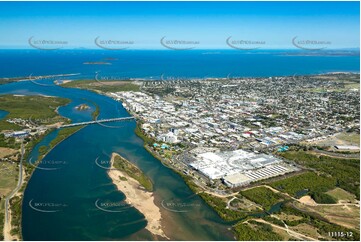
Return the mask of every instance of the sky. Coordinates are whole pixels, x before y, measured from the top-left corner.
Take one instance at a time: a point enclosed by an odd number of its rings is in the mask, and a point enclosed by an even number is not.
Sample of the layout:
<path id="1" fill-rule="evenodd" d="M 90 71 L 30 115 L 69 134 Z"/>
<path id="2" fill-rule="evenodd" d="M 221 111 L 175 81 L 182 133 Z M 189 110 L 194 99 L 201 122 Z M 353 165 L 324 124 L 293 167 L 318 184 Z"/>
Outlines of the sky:
<path id="1" fill-rule="evenodd" d="M 304 41 L 319 41 L 311 48 L 327 45 L 328 49 L 347 48 L 359 48 L 360 24 L 360 6 L 358 2 L 0 2 L 0 48 L 33 48 L 29 42 L 36 46 L 47 48 L 60 46 L 64 48 L 101 48 L 156 49 L 174 48 L 225 49 L 233 48 L 227 42 L 237 47 L 251 47 L 266 49 L 291 49 L 295 47 L 293 40 L 306 46 Z M 180 44 L 172 40 L 187 41 Z M 54 41 L 45 43 L 41 40 Z M 109 39 L 113 42 L 104 42 Z M 240 43 L 239 41 L 249 41 Z"/>

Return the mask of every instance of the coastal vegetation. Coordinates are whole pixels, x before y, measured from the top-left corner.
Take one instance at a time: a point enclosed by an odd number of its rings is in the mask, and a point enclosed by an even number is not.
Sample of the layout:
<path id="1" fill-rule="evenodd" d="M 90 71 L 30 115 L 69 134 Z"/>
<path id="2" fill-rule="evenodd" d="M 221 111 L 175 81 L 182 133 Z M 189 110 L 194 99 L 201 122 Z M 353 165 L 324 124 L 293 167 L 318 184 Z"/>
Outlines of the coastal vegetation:
<path id="1" fill-rule="evenodd" d="M 304 190 L 312 192 L 325 192 L 333 188 L 336 184 L 336 180 L 330 177 L 321 176 L 313 172 L 309 172 L 297 175 L 270 183 L 271 186 L 280 191 L 287 193 L 292 196 L 296 197 L 298 193 Z"/>
<path id="2" fill-rule="evenodd" d="M 311 228 L 315 228 L 318 234 L 319 234 L 328 240 L 330 239 L 329 234 L 330 231 L 346 231 L 354 233 L 352 237 L 336 238 L 342 240 L 353 240 L 358 241 L 360 236 L 359 232 L 354 229 L 347 228 L 330 222 L 319 214 L 317 213 L 303 210 L 301 211 L 292 203 L 286 203 L 282 208 L 282 213 L 299 217 L 302 219 L 294 219 L 286 220 L 288 219 L 283 220 L 286 224 L 292 228 L 298 226 L 302 224 L 307 224 Z"/>
<path id="3" fill-rule="evenodd" d="M 95 120 L 97 119 L 100 113 L 100 109 L 98 105 L 94 102 L 95 108 L 96 109 L 92 112 L 91 116 L 92 114 L 92 119 Z"/>
<path id="4" fill-rule="evenodd" d="M 39 96 L 24 96 L 6 95 L 2 95 L 0 98 L 0 110 L 4 110 L 10 113 L 2 120 L 0 120 L 0 130 L 20 130 L 22 127 L 22 125 L 18 123 L 10 123 L 6 120 L 18 119 L 27 120 L 31 120 L 31 122 L 36 124 L 38 121 L 42 124 L 49 124 L 54 123 L 54 120 L 66 122 L 68 119 L 63 118 L 56 113 L 57 107 L 67 105 L 70 101 L 70 99 Z"/>
<path id="5" fill-rule="evenodd" d="M 44 156 L 58 144 L 72 135 L 84 127 L 85 126 L 75 126 L 73 127 L 69 127 L 61 129 L 56 132 L 58 132 L 56 136 L 53 140 L 51 140 L 48 146 L 43 146 L 39 147 L 39 155 L 38 159 L 40 159 Z"/>
<path id="6" fill-rule="evenodd" d="M 16 196 L 10 199 L 11 213 L 11 229 L 10 234 L 14 236 L 15 235 L 19 236 L 20 239 L 22 237 L 21 232 L 21 220 L 22 212 L 21 208 L 22 202 L 22 196 Z"/>
<path id="7" fill-rule="evenodd" d="M 114 160 L 113 163 L 114 168 L 124 172 L 129 176 L 133 178 L 139 182 L 147 191 L 153 191 L 153 185 L 151 180 L 136 166 L 118 154 L 114 156 Z"/>
<path id="8" fill-rule="evenodd" d="M 282 239 L 283 238 L 273 231 L 273 229 L 271 225 L 259 222 L 253 220 L 249 220 L 246 222 L 240 222 L 236 224 L 233 228 L 237 238 L 237 240 L 242 241 L 281 241 Z"/>
<path id="9" fill-rule="evenodd" d="M 132 91 L 138 91 L 140 90 L 140 86 L 133 81 L 125 80 L 102 80 L 98 81 L 94 80 L 75 80 L 77 81 L 73 81 L 61 84 L 62 87 L 76 88 L 85 89 L 97 92 L 113 92 Z"/>
<path id="10" fill-rule="evenodd" d="M 265 187 L 258 187 L 246 190 L 240 192 L 243 196 L 256 203 L 262 206 L 265 210 L 269 210 L 270 209 L 272 205 L 276 204 L 278 202 L 282 201 L 282 197 L 279 195 L 270 190 L 269 188 Z"/>
<path id="11" fill-rule="evenodd" d="M 0 78 L 0 85 L 8 84 L 9 83 L 14 82 L 25 79 L 30 78 L 28 77 L 14 77 L 12 78 Z"/>
<path id="12" fill-rule="evenodd" d="M 247 212 L 243 212 L 232 210 L 228 208 L 227 207 L 227 199 L 216 197 L 204 192 L 200 193 L 199 192 L 199 196 L 211 207 L 218 213 L 220 217 L 226 221 L 234 221 L 243 218 L 245 218 L 248 214 Z"/>
<path id="13" fill-rule="evenodd" d="M 310 175 L 306 175 L 317 180 L 310 180 L 308 186 L 312 186 L 315 191 L 321 189 L 325 185 L 324 189 L 330 189 L 335 187 L 339 187 L 355 195 L 357 199 L 360 199 L 360 186 L 359 182 L 360 176 L 360 159 L 348 159 L 331 157 L 323 155 L 318 156 L 310 153 L 306 151 L 298 150 L 300 151 L 290 151 L 279 154 L 285 158 L 293 161 L 307 168 L 317 171 L 321 176 Z M 291 191 L 295 192 L 295 186 Z M 303 180 L 304 183 L 307 178 L 307 176 Z"/>
<path id="14" fill-rule="evenodd" d="M 136 135 L 142 139 L 146 144 L 150 146 L 154 144 L 155 142 L 155 140 L 149 137 L 145 134 L 144 133 L 141 128 L 141 124 L 138 120 L 136 126 L 136 127 L 134 131 Z"/>
<path id="15" fill-rule="evenodd" d="M 5 135 L 0 133 L 0 147 L 2 147 L 14 149 L 18 149 L 20 148 L 20 144 L 16 142 L 16 141 L 14 137 L 5 138 Z"/>

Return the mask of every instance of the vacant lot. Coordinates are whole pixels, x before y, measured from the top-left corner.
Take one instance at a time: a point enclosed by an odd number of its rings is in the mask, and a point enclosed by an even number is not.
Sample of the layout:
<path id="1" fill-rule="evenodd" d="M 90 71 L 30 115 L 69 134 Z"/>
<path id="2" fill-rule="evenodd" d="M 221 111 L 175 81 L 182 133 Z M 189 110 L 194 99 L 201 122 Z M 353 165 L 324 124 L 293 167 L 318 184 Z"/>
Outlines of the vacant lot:
<path id="1" fill-rule="evenodd" d="M 308 143 L 302 142 L 305 144 L 310 144 L 314 145 L 332 147 L 336 145 L 350 145 L 359 146 L 360 144 L 360 134 L 356 133 L 349 133 L 343 132 L 345 133 L 341 133 L 328 137 L 325 139 Z"/>
<path id="2" fill-rule="evenodd" d="M 349 205 L 326 205 L 310 206 L 306 206 L 302 204 L 295 204 L 294 205 L 301 210 L 316 213 L 320 215 L 325 218 L 332 223 L 348 228 L 359 230 L 360 226 L 360 210 L 357 206 Z"/>
<path id="3" fill-rule="evenodd" d="M 0 240 L 3 240 L 3 236 L 4 216 L 4 212 L 5 214 L 4 207 L 4 198 L 16 187 L 18 171 L 17 172 L 18 167 L 16 163 L 2 162 L 0 162 Z"/>
<path id="4" fill-rule="evenodd" d="M 356 196 L 340 188 L 336 188 L 326 192 L 326 193 L 334 198 L 338 201 L 347 201 L 352 202 L 356 200 Z"/>
<path id="5" fill-rule="evenodd" d="M 16 187 L 17 179 L 18 171 L 17 173 L 18 166 L 16 163 L 2 162 L 0 162 L 0 197 L 6 196 L 12 189 Z"/>
<path id="6" fill-rule="evenodd" d="M 0 147 L 0 158 L 6 157 L 7 156 L 16 154 L 18 151 L 14 149 L 8 148 Z"/>

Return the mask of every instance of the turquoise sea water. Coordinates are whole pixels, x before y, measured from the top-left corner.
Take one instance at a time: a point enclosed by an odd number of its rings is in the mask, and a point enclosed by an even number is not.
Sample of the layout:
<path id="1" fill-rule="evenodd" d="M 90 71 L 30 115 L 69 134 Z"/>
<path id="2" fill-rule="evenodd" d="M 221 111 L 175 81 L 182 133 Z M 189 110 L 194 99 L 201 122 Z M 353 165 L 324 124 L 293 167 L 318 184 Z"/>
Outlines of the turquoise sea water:
<path id="1" fill-rule="evenodd" d="M 287 55 L 291 51 L 260 50 L 248 51 L 226 50 L 213 51 L 202 50 L 184 51 L 158 50 L 148 51 L 134 50 L 122 51 L 88 50 L 72 50 L 44 51 L 30 49 L 32 50 L 0 50 L 0 77 L 39 75 L 70 73 L 79 73 L 82 78 L 94 78 L 94 74 L 97 70 L 104 76 L 110 77 L 127 78 L 125 77 L 138 78 L 157 79 L 163 74 L 164 78 L 179 77 L 204 77 L 249 76 L 277 76 L 311 74 L 316 74 L 328 72 L 348 71 L 359 72 L 360 61 L 359 56 L 309 56 L 307 51 L 303 55 L 293 56 Z M 84 62 L 107 62 L 111 65 L 85 65 Z M 298 53 L 296 50 L 290 53 Z"/>
<path id="2" fill-rule="evenodd" d="M 113 123 L 108 127 L 95 124 L 84 128 L 55 147 L 43 160 L 32 176 L 24 193 L 22 225 L 24 240 L 149 240 L 154 239 L 150 233 L 145 230 L 146 222 L 143 215 L 138 211 L 123 204 L 124 194 L 118 191 L 106 174 L 106 170 L 98 166 L 96 161 L 108 161 L 112 152 L 117 152 L 139 166 L 153 180 L 156 205 L 160 207 L 166 226 L 167 235 L 174 240 L 229 240 L 234 239 L 229 230 L 232 224 L 223 222 L 214 211 L 189 189 L 179 176 L 164 166 L 144 149 L 142 140 L 134 134 L 135 123 L 133 122 Z M 235 51 L 210 53 L 199 51 L 192 52 L 148 51 L 121 52 L 103 51 L 64 51 L 46 52 L 28 51 L 0 51 L 0 77 L 5 77 L 70 73 L 80 73 L 76 78 L 92 78 L 97 70 L 105 76 L 111 77 L 158 78 L 162 73 L 166 77 L 196 77 L 255 76 L 289 75 L 300 74 L 314 74 L 332 71 L 352 71 L 359 72 L 359 57 L 351 56 L 328 57 L 314 56 L 284 56 L 277 53 L 266 54 L 258 53 L 239 53 Z M 73 101 L 67 106 L 59 108 L 59 113 L 75 122 L 91 120 L 91 112 L 82 112 L 75 109 L 78 104 L 86 103 L 94 109 L 94 102 L 100 107 L 100 118 L 128 117 L 129 115 L 119 102 L 92 92 L 76 89 L 68 89 L 53 85 L 51 80 L 42 80 L 41 85 L 28 81 L 0 85 L 0 94 L 47 95 L 69 98 Z M 36 159 L 39 146 L 48 144 L 56 135 L 56 131 L 47 136 L 31 153 L 30 158 Z M 162 202 L 171 202 L 184 206 L 174 208 L 184 212 L 175 212 L 161 207 Z M 84 65 L 83 62 L 104 60 L 112 57 L 111 65 Z M 0 111 L 0 117 L 5 115 Z M 108 210 L 112 212 L 102 210 L 98 207 Z"/>

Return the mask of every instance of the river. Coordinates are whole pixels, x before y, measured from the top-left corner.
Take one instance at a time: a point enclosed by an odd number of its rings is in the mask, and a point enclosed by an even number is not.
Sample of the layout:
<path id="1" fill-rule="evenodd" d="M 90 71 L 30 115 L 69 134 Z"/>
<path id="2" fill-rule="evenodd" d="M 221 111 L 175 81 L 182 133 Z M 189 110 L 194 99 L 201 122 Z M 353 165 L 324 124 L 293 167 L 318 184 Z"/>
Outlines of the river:
<path id="1" fill-rule="evenodd" d="M 156 239 L 145 229 L 146 221 L 143 215 L 134 208 L 125 206 L 119 203 L 125 199 L 124 194 L 118 191 L 107 175 L 106 170 L 97 165 L 108 160 L 112 152 L 117 152 L 134 163 L 151 178 L 154 184 L 154 192 L 156 205 L 160 207 L 164 220 L 166 234 L 173 240 L 229 240 L 233 238 L 229 230 L 230 224 L 222 221 L 215 212 L 190 190 L 181 178 L 171 170 L 165 167 L 143 148 L 143 141 L 134 134 L 135 121 L 108 124 L 104 126 L 97 124 L 85 127 L 61 143 L 48 153 L 39 166 L 34 172 L 24 193 L 22 223 L 23 240 L 145 240 Z M 122 105 L 108 97 L 84 90 L 63 88 L 52 84 L 52 79 L 40 85 L 27 81 L 12 83 L 0 86 L 0 94 L 45 95 L 68 98 L 73 101 L 66 106 L 59 108 L 59 112 L 62 116 L 70 118 L 74 122 L 91 120 L 91 111 L 95 109 L 94 102 L 100 107 L 100 118 L 127 117 L 129 115 Z M 48 144 L 55 136 L 55 131 L 47 136 L 32 152 L 29 158 L 36 159 L 39 146 Z M 74 108 L 81 103 L 86 103 L 93 108 L 85 112 L 79 111 Z M 164 205 L 171 201 L 172 209 L 165 209 L 161 206 L 162 200 Z M 103 206 L 108 212 L 103 210 L 98 207 Z"/>

